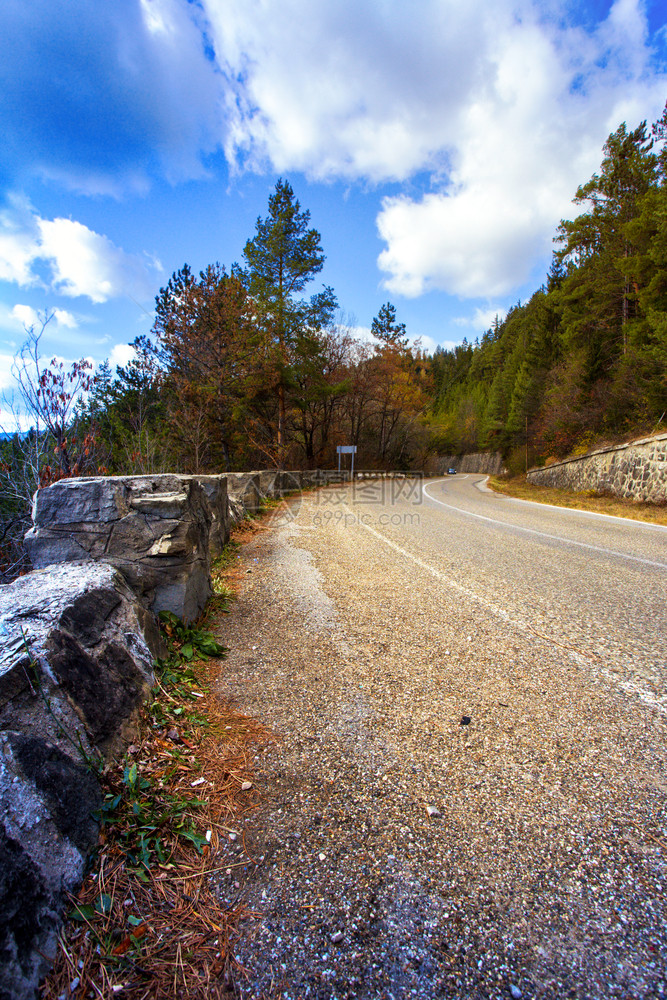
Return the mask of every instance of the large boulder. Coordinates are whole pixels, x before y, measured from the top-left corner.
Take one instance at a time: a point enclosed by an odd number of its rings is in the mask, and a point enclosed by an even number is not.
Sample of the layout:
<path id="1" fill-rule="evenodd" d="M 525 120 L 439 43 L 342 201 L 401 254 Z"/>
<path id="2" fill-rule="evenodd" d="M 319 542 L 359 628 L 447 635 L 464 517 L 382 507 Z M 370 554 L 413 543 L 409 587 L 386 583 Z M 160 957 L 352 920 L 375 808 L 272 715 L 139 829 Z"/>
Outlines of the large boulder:
<path id="1" fill-rule="evenodd" d="M 259 479 L 259 489 L 262 499 L 273 499 L 278 498 L 282 495 L 281 486 L 281 471 L 274 469 L 269 470 L 263 470 L 258 473 Z"/>
<path id="2" fill-rule="evenodd" d="M 274 470 L 263 470 L 259 474 L 259 486 L 262 499 L 278 499 L 301 489 L 303 473 L 296 471 Z"/>
<path id="3" fill-rule="evenodd" d="M 92 562 L 54 566 L 34 572 L 0 588 L 0 912 L 0 997 L 22 1000 L 36 996 L 38 985 L 55 955 L 57 934 L 68 892 L 74 891 L 82 880 L 87 857 L 97 838 L 97 827 L 91 815 L 102 799 L 94 764 L 110 754 L 132 735 L 133 718 L 151 686 L 153 657 L 165 654 L 154 617 L 139 603 L 123 576 L 111 566 Z"/>
<path id="4" fill-rule="evenodd" d="M 33 527 L 25 537 L 26 549 L 35 569 L 62 562 L 97 561 L 109 563 L 121 571 L 133 589 L 156 612 L 168 610 L 186 620 L 193 620 L 201 613 L 211 593 L 209 538 L 213 517 L 205 490 L 195 476 L 155 475 L 134 477 L 98 477 L 66 479 L 37 491 L 33 507 Z"/>
<path id="5" fill-rule="evenodd" d="M 86 563 L 53 566 L 29 574 L 0 589 L 0 729 L 17 729 L 45 738 L 69 752 L 80 739 L 83 745 L 108 749 L 120 739 L 125 722 L 132 717 L 152 682 L 153 659 L 165 652 L 154 618 L 138 601 L 123 577 L 109 565 Z"/>

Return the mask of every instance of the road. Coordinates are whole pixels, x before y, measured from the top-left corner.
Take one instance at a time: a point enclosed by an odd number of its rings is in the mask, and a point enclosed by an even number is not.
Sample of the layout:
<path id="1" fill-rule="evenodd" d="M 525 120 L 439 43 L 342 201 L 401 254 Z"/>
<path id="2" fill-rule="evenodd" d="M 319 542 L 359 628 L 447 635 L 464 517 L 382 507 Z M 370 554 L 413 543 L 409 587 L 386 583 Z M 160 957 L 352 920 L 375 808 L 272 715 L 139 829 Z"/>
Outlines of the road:
<path id="1" fill-rule="evenodd" d="M 279 737 L 256 761 L 261 807 L 245 821 L 243 848 L 232 842 L 219 890 L 223 899 L 241 898 L 262 917 L 249 922 L 237 951 L 249 974 L 238 986 L 241 996 L 324 997 L 657 997 L 667 994 L 667 923 L 663 889 L 667 848 L 667 610 L 667 528 L 515 501 L 484 490 L 484 477 L 457 475 L 443 480 L 371 482 L 302 495 L 243 547 L 241 593 L 222 635 L 231 652 L 220 679 L 220 693 L 271 726 Z"/>

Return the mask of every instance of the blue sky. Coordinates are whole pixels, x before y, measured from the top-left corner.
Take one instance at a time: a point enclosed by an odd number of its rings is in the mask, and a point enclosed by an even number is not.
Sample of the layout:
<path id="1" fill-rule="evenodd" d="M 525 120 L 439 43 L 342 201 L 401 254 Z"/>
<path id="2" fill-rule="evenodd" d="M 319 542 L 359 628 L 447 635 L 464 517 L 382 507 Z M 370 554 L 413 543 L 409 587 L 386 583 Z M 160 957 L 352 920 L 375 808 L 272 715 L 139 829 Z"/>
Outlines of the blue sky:
<path id="1" fill-rule="evenodd" d="M 334 286 L 346 323 L 367 328 L 383 302 L 392 301 L 410 333 L 430 349 L 477 337 L 518 298 L 525 298 L 544 281 L 558 219 L 574 215 L 573 192 L 598 168 L 605 137 L 624 120 L 631 126 L 658 118 L 667 99 L 667 12 L 664 0 L 568 3 L 545 0 L 341 0 L 59 0 L 2 0 L 0 21 L 0 388 L 11 389 L 10 362 L 28 326 L 47 310 L 56 312 L 41 341 L 44 356 L 124 361 L 129 341 L 150 330 L 155 294 L 177 267 L 238 262 L 279 176 L 287 178 L 320 232 L 328 261 L 312 291 L 324 283 Z"/>

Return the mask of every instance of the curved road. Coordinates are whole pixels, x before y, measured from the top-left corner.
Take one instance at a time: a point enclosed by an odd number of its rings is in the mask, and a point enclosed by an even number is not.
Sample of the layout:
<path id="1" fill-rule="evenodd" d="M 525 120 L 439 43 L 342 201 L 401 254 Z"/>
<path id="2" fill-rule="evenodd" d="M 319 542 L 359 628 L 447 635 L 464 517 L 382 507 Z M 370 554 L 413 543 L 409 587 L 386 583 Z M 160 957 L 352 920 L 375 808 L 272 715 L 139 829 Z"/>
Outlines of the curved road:
<path id="1" fill-rule="evenodd" d="M 255 915 L 236 951 L 249 974 L 236 985 L 241 997 L 397 998 L 640 998 L 667 996 L 667 912 L 664 889 L 667 860 L 667 610 L 667 528 L 520 502 L 485 491 L 483 476 L 459 475 L 437 480 L 371 481 L 304 494 L 260 529 L 242 549 L 242 593 L 221 628 L 230 652 L 220 680 L 220 693 L 271 726 L 280 738 L 258 755 L 256 781 L 261 807 L 244 821 L 243 838 L 231 841 L 219 885 L 222 899 L 243 899 Z"/>

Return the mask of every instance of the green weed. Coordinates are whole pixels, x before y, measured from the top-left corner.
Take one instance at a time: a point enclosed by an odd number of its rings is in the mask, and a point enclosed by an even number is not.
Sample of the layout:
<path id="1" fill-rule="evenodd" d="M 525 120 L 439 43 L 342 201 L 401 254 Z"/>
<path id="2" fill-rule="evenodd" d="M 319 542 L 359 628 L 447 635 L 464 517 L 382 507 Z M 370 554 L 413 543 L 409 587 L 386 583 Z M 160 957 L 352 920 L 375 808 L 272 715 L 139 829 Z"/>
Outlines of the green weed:
<path id="1" fill-rule="evenodd" d="M 182 660 L 191 661 L 195 658 L 221 657 L 227 652 L 226 647 L 220 644 L 211 633 L 195 625 L 187 625 L 173 613 L 168 611 L 161 611 L 158 616 L 162 630 L 172 651 L 173 655 Z"/>

